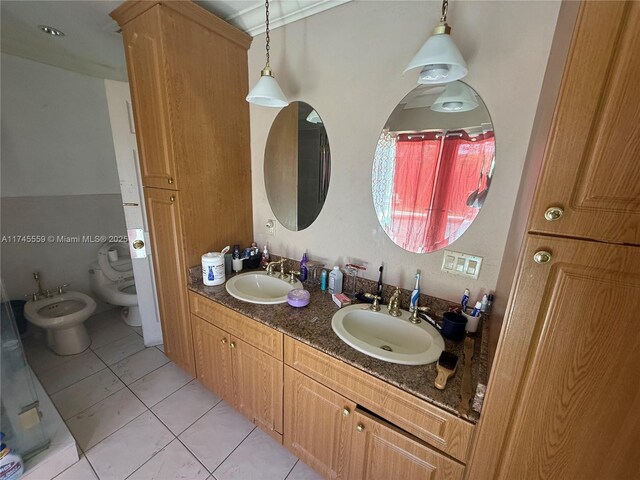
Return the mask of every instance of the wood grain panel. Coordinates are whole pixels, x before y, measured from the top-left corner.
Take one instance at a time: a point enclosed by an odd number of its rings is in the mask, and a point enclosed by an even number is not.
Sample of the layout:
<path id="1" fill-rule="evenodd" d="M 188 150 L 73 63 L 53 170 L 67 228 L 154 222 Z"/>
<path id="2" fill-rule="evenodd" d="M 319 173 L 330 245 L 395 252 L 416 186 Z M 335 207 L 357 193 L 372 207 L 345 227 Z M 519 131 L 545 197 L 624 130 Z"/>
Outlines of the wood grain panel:
<path id="1" fill-rule="evenodd" d="M 362 427 L 361 432 L 355 428 L 352 437 L 349 473 L 349 480 L 384 480 L 395 479 L 451 480 L 462 479 L 464 469 L 463 465 L 431 449 L 422 443 L 416 438 L 408 435 L 390 424 L 357 409 L 354 413 L 353 425 Z"/>
<path id="2" fill-rule="evenodd" d="M 186 282 L 186 269 L 182 252 L 182 225 L 179 192 L 144 187 L 144 192 L 152 255 L 165 352 L 168 357 L 195 377 L 195 366 Z"/>
<path id="3" fill-rule="evenodd" d="M 285 336 L 285 363 L 377 414 L 442 451 L 464 462 L 467 458 L 469 446 L 474 427 L 471 423 L 462 420 L 449 413 L 374 377 L 295 340 Z"/>
<path id="4" fill-rule="evenodd" d="M 234 311 L 194 292 L 189 292 L 189 297 L 191 312 L 206 320 L 224 330 L 279 360 L 283 360 L 283 334 L 271 328 Z"/>
<path id="5" fill-rule="evenodd" d="M 136 128 L 142 184 L 146 187 L 152 187 L 176 190 L 178 186 L 177 172 L 175 163 L 174 148 L 171 132 L 171 120 L 168 102 L 168 93 L 165 75 L 167 66 L 161 37 L 158 33 L 161 27 L 160 7 L 156 7 L 148 11 L 146 15 L 136 18 L 123 32 L 123 39 L 125 44 L 128 74 Z"/>
<path id="6" fill-rule="evenodd" d="M 530 235 L 525 246 L 511 309 L 499 344 L 494 368 L 491 375 L 475 448 L 468 474 L 469 479 L 501 479 L 526 478 L 549 479 L 620 479 L 637 478 L 640 474 L 640 415 L 640 383 L 637 379 L 640 360 L 640 331 L 637 327 L 640 292 L 640 255 L 639 248 Z M 552 252 L 552 262 L 542 265 L 533 262 L 534 253 L 541 250 Z"/>
<path id="7" fill-rule="evenodd" d="M 237 403 L 234 396 L 231 350 L 229 346 L 231 339 L 229 334 L 194 315 L 191 316 L 196 365 L 197 379 L 206 387 L 218 396 L 233 405 Z"/>
<path id="8" fill-rule="evenodd" d="M 351 431 L 353 427 L 353 413 L 357 405 L 293 369 L 284 366 L 285 394 L 285 418 L 284 445 L 308 465 L 327 479 L 347 479 L 348 459 L 350 452 Z M 344 409 L 348 409 L 349 415 L 342 414 Z"/>
<path id="9" fill-rule="evenodd" d="M 280 223 L 290 230 L 297 230 L 298 224 L 298 103 L 293 103 L 279 112 L 271 127 L 265 148 L 264 163 L 264 178 L 265 188 L 268 193 L 268 200 L 272 210 Z"/>
<path id="10" fill-rule="evenodd" d="M 219 251 L 225 246 L 234 244 L 249 245 L 253 240 L 249 116 L 249 105 L 245 100 L 248 90 L 247 49 L 227 40 L 216 32 L 204 28 L 173 10 L 165 8 L 161 17 L 163 42 L 168 67 L 166 72 L 169 107 L 172 117 L 172 136 L 184 203 L 185 257 L 188 266 L 199 265 L 202 254 L 208 251 Z"/>
<path id="11" fill-rule="evenodd" d="M 637 180 L 640 151 L 640 138 L 636 132 L 640 119 L 640 56 L 636 54 L 640 48 L 640 1 L 583 2 L 566 67 L 541 176 L 537 189 L 530 219 L 530 231 L 556 234 L 619 243 L 640 245 L 640 184 Z M 565 213 L 561 219 L 551 222 L 544 219 L 544 211 L 551 206 L 563 207 Z"/>
<path id="12" fill-rule="evenodd" d="M 233 341 L 236 346 L 232 349 L 233 367 L 237 405 L 238 410 L 253 422 L 261 427 L 264 431 L 283 433 L 283 363 L 246 343 L 234 337 Z"/>
<path id="13" fill-rule="evenodd" d="M 183 0 L 156 1 L 144 0 L 137 0 L 133 1 L 125 1 L 109 15 L 121 26 L 122 26 L 157 5 L 160 4 L 177 12 L 203 27 L 219 33 L 223 37 L 236 43 L 247 50 L 252 42 L 252 37 L 236 28 L 230 24 L 205 10 L 191 1 Z"/>

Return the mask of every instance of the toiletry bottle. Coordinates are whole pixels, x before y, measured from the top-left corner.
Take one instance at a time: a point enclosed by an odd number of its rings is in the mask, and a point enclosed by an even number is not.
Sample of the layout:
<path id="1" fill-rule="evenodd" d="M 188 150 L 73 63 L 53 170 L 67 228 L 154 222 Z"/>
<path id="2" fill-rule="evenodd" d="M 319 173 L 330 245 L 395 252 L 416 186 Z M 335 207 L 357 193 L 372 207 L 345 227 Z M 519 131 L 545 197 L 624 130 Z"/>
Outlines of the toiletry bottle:
<path id="1" fill-rule="evenodd" d="M 334 266 L 332 271 L 329 274 L 329 293 L 334 294 L 342 292 L 342 287 L 343 275 L 338 266 Z"/>
<path id="2" fill-rule="evenodd" d="M 233 250 L 232 259 L 236 259 L 236 260 L 241 258 L 241 254 L 239 245 L 237 244 L 236 243 L 233 247 Z"/>
<path id="3" fill-rule="evenodd" d="M 327 276 L 328 278 L 327 270 L 323 269 L 322 268 L 320 280 L 320 285 L 321 291 L 326 291 L 327 287 Z"/>
<path id="4" fill-rule="evenodd" d="M 262 256 L 260 265 L 262 269 L 266 269 L 267 266 L 270 260 L 270 256 L 267 245 L 266 244 L 263 248 Z"/>
<path id="5" fill-rule="evenodd" d="M 474 308 L 472 311 L 471 316 L 478 317 L 476 316 L 480 316 L 481 308 L 482 304 L 479 300 L 478 303 L 477 301 Z"/>
<path id="6" fill-rule="evenodd" d="M 492 306 L 493 300 L 494 302 L 494 296 L 493 294 L 489 294 L 488 296 L 487 313 L 490 313 Z"/>
<path id="7" fill-rule="evenodd" d="M 24 470 L 24 465 L 21 457 L 17 452 L 10 448 L 4 443 L 0 443 L 0 479 L 5 480 L 17 480 L 21 478 Z M 4 439 L 4 433 L 0 433 L 0 439 Z"/>
<path id="8" fill-rule="evenodd" d="M 308 262 L 307 253 L 305 252 L 302 257 L 301 261 L 300 262 L 300 274 L 299 279 L 302 283 L 306 281 L 308 277 L 308 273 L 307 262 Z"/>
<path id="9" fill-rule="evenodd" d="M 409 309 L 410 313 L 414 312 L 418 306 L 418 305 L 420 294 L 419 286 L 420 274 L 421 273 L 417 272 L 415 278 L 415 286 L 410 298 L 410 304 Z"/>
<path id="10" fill-rule="evenodd" d="M 465 289 L 462 297 L 461 304 L 462 312 L 466 312 L 467 305 L 470 297 L 470 291 L 469 289 Z"/>
<path id="11" fill-rule="evenodd" d="M 482 313 L 486 313 L 488 309 L 488 295 L 486 294 L 484 294 L 481 301 L 481 305 L 480 310 Z"/>

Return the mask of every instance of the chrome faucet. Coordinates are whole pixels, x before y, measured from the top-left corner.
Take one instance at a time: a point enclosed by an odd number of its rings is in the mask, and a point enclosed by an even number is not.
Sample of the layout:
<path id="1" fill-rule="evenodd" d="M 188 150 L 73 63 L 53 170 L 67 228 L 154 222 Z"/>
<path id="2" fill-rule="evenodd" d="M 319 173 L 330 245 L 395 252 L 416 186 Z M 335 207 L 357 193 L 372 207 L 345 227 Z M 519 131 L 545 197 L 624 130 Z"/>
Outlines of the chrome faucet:
<path id="1" fill-rule="evenodd" d="M 388 307 L 389 314 L 395 317 L 398 317 L 402 315 L 402 313 L 399 307 L 399 302 L 400 300 L 401 290 L 397 287 L 389 300 Z"/>
<path id="2" fill-rule="evenodd" d="M 39 272 L 35 271 L 37 272 L 33 272 L 33 277 L 37 284 L 38 289 L 35 295 L 40 296 L 41 296 L 45 295 L 45 291 L 42 289 Z"/>

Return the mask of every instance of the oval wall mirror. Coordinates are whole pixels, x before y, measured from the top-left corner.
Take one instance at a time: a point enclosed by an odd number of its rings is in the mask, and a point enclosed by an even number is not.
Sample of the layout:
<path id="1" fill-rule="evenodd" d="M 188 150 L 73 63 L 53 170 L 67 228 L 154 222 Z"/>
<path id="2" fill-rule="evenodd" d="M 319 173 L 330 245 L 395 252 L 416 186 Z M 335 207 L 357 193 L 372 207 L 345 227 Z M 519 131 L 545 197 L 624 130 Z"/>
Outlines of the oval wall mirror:
<path id="1" fill-rule="evenodd" d="M 279 112 L 270 130 L 265 150 L 264 169 L 265 186 L 269 203 L 278 221 L 289 230 L 296 231 L 303 230 L 312 224 L 319 214 L 325 202 L 330 180 L 330 152 L 328 136 L 321 118 L 314 108 L 303 102 L 293 102 Z"/>
<path id="2" fill-rule="evenodd" d="M 444 248 L 457 239 L 468 229 L 483 205 L 492 179 L 495 162 L 495 144 L 493 128 L 488 110 L 479 95 L 465 83 L 458 81 L 443 86 L 421 85 L 410 92 L 391 113 L 379 138 L 374 158 L 372 176 L 372 191 L 375 210 L 381 226 L 394 243 L 408 251 L 416 253 L 428 253 Z"/>

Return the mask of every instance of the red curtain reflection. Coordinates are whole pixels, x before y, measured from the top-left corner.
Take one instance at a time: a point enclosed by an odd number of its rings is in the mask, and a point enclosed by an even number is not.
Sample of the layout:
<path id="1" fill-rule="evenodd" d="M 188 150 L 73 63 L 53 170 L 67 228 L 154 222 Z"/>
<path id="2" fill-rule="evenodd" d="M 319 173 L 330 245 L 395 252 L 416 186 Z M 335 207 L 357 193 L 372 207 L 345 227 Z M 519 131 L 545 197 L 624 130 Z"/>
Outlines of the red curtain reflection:
<path id="1" fill-rule="evenodd" d="M 488 176 L 495 149 L 492 132 L 471 138 L 462 130 L 445 135 L 432 133 L 398 135 L 396 149 L 391 231 L 395 242 L 407 250 L 415 252 L 428 252 L 444 247 L 459 237 L 478 214 L 478 209 L 466 204 L 472 192 L 485 190 L 488 186 Z"/>

